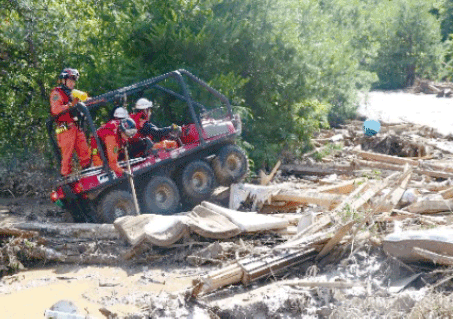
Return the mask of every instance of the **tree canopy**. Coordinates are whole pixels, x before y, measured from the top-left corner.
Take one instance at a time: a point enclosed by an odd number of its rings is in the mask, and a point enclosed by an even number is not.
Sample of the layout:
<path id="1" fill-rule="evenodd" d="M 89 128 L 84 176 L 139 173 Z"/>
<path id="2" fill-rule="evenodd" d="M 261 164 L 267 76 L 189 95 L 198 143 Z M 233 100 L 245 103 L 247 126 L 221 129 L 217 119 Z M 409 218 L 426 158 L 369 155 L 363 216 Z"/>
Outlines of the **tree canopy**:
<path id="1" fill-rule="evenodd" d="M 290 148 L 296 156 L 310 147 L 309 139 L 319 128 L 340 123 L 354 116 L 358 103 L 358 92 L 372 87 L 393 89 L 411 85 L 416 77 L 450 78 L 452 0 L 401 0 L 388 1 L 364 0 L 204 0 L 127 0 L 106 1 L 96 0 L 6 0 L 0 9 L 0 149 L 2 155 L 36 152 L 48 153 L 45 121 L 49 113 L 48 97 L 60 71 L 69 66 L 79 69 L 81 76 L 78 86 L 92 96 L 183 67 L 207 82 L 230 99 L 236 111 L 242 114 L 244 121 L 243 144 L 257 167 L 273 162 L 284 149 Z"/>

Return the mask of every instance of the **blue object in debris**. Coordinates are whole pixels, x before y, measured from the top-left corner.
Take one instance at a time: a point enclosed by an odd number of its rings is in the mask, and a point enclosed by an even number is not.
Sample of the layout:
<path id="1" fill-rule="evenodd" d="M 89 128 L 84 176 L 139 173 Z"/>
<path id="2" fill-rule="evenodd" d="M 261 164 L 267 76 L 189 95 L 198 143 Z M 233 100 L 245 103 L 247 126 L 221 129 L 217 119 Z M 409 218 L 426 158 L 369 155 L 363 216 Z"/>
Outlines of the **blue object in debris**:
<path id="1" fill-rule="evenodd" d="M 376 120 L 369 119 L 365 121 L 363 125 L 363 130 L 365 135 L 370 137 L 376 135 L 380 130 L 380 126 L 381 128 L 380 122 Z"/>

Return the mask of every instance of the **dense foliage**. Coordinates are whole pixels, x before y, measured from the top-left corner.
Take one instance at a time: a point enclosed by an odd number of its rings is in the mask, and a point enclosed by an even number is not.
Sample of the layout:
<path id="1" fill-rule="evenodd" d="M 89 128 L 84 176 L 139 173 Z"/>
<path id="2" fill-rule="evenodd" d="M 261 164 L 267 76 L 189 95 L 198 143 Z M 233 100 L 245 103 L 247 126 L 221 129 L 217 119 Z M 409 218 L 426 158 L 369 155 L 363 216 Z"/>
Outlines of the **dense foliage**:
<path id="1" fill-rule="evenodd" d="M 450 78 L 453 71 L 449 70 L 452 48 L 450 37 L 453 7 L 453 0 L 396 0 L 392 1 L 360 0 L 203 0 L 119 0 L 113 1 L 89 0 L 3 0 L 0 9 L 0 153 L 4 157 L 48 152 L 45 124 L 49 109 L 48 96 L 62 67 L 70 66 L 79 69 L 82 74 L 78 87 L 94 95 L 183 67 L 201 78 L 227 96 L 244 119 L 243 142 L 256 168 L 273 163 L 283 150 L 291 150 L 295 156 L 308 149 L 310 136 L 321 127 L 339 123 L 353 116 L 358 103 L 358 91 L 372 88 L 400 88 L 412 84 L 416 77 Z"/>

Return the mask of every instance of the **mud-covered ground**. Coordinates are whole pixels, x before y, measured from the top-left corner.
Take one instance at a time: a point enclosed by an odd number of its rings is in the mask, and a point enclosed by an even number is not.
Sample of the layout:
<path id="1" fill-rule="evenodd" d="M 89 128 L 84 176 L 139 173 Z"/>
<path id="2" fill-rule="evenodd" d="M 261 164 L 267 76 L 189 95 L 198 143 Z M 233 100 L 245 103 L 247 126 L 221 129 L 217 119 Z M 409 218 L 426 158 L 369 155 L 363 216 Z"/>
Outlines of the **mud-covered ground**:
<path id="1" fill-rule="evenodd" d="M 197 266 L 189 263 L 188 257 L 214 242 L 206 239 L 197 239 L 189 246 L 182 245 L 169 248 L 151 248 L 141 253 L 147 262 L 118 259 L 117 263 L 107 265 L 89 264 L 50 263 L 42 260 L 21 260 L 23 267 L 9 270 L 0 270 L 0 319 L 43 318 L 45 311 L 60 300 L 69 300 L 77 307 L 79 315 L 94 318 L 322 318 L 453 318 L 453 302 L 452 287 L 453 269 L 432 264 L 406 264 L 385 255 L 381 248 L 368 242 L 356 243 L 339 248 L 331 260 L 325 259 L 316 264 L 311 263 L 289 268 L 282 274 L 255 282 L 249 286 L 237 285 L 227 287 L 195 299 L 190 297 L 190 289 L 193 279 L 220 268 L 235 258 L 234 250 L 229 254 L 230 259 L 216 260 Z M 63 212 L 51 203 L 48 197 L 51 183 L 55 177 L 55 173 L 46 167 L 44 159 L 33 159 L 20 163 L 3 163 L 0 167 L 0 227 L 15 221 L 32 221 L 58 224 L 63 222 Z M 267 234 L 244 238 L 237 237 L 220 242 L 226 247 L 269 248 L 285 240 L 277 235 Z M 354 282 L 356 286 L 345 289 L 318 286 L 308 287 L 290 281 L 299 279 L 316 282 L 325 281 Z M 386 99 L 381 110 L 377 104 L 370 104 L 377 117 L 388 114 L 389 103 Z M 404 115 L 419 114 L 424 107 L 420 105 L 420 110 L 414 110 L 414 106 Z M 0 248 L 5 248 L 11 238 L 0 238 Z M 279 175 L 276 180 L 296 179 Z M 433 120 L 438 116 L 438 109 L 434 109 Z M 112 246 L 127 244 L 113 241 Z M 409 106 L 399 100 L 398 105 Z M 366 117 L 369 108 L 363 111 Z"/>
<path id="2" fill-rule="evenodd" d="M 191 281 L 226 264 L 229 260 L 217 261 L 198 266 L 189 263 L 187 257 L 215 241 L 198 238 L 196 243 L 190 246 L 176 246 L 168 249 L 152 248 L 141 254 L 148 257 L 147 263 L 136 263 L 119 259 L 117 264 L 101 265 L 95 264 L 81 265 L 62 263 L 49 263 L 41 260 L 23 261 L 24 268 L 3 276 L 0 280 L 0 305 L 8 307 L 0 309 L 0 318 L 43 318 L 45 311 L 61 299 L 71 301 L 77 308 L 80 315 L 93 318 L 448 318 L 453 316 L 451 305 L 452 300 L 450 280 L 440 284 L 441 280 L 453 276 L 453 270 L 432 265 L 407 265 L 385 255 L 380 248 L 369 244 L 343 247 L 336 252 L 333 263 L 328 259 L 287 269 L 285 273 L 261 280 L 246 287 L 239 285 L 230 286 L 195 299 L 190 296 Z M 63 211 L 51 204 L 44 196 L 36 195 L 32 197 L 2 198 L 1 225 L 15 220 L 62 223 Z M 266 234 L 225 240 L 222 244 L 270 247 L 283 241 L 279 236 Z M 299 279 L 310 281 L 345 281 L 357 283 L 354 287 L 345 289 L 320 287 L 307 287 L 290 282 Z M 400 281 L 421 274 L 405 287 Z M 288 178 L 280 175 L 276 179 L 282 181 Z"/>

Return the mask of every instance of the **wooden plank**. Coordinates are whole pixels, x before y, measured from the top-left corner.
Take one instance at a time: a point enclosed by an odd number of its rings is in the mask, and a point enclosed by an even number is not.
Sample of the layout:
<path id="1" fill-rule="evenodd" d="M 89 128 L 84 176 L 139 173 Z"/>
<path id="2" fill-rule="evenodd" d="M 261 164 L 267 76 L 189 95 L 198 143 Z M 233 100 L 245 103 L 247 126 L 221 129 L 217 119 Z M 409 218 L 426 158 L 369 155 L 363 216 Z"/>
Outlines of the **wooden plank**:
<path id="1" fill-rule="evenodd" d="M 338 229 L 338 230 L 335 234 L 323 248 L 319 254 L 317 255 L 316 260 L 318 260 L 325 256 L 332 250 L 334 246 L 340 242 L 343 238 L 352 228 L 356 221 L 352 221 L 344 225 Z"/>
<path id="2" fill-rule="evenodd" d="M 356 282 L 338 281 L 319 281 L 297 280 L 287 280 L 285 281 L 280 281 L 275 285 L 282 286 L 291 286 L 300 287 L 298 286 L 317 288 L 321 287 L 330 288 L 336 288 L 341 289 L 357 287 L 361 287 L 365 286 L 365 283 L 360 281 Z"/>
<path id="3" fill-rule="evenodd" d="M 427 214 L 432 213 L 437 213 L 441 212 L 448 211 L 452 212 L 453 206 L 453 199 L 444 199 L 442 200 L 425 200 L 418 202 L 413 203 L 410 205 L 404 208 L 407 211 L 414 213 L 423 213 Z"/>
<path id="4" fill-rule="evenodd" d="M 305 250 L 301 250 L 287 254 L 282 255 L 275 257 L 276 256 L 261 257 L 256 262 L 256 260 L 251 263 L 247 264 L 243 263 L 243 260 L 237 262 L 244 268 L 244 275 L 242 279 L 242 284 L 247 285 L 252 282 L 267 276 L 273 275 L 277 275 L 289 268 L 300 264 L 312 258 L 315 251 L 314 247 Z"/>
<path id="5" fill-rule="evenodd" d="M 349 205 L 350 210 L 357 210 L 359 209 L 365 204 L 373 197 L 387 187 L 393 180 L 398 174 L 399 173 L 395 173 L 381 181 L 375 181 L 375 184 L 373 185 L 369 188 L 357 199 L 351 199 L 351 201 Z"/>
<path id="6" fill-rule="evenodd" d="M 319 192 L 309 191 L 284 191 L 272 196 L 271 201 L 288 201 L 297 202 L 305 204 L 316 204 L 330 209 L 343 201 L 346 198 L 342 195 L 330 194 L 324 194 Z"/>
<path id="7" fill-rule="evenodd" d="M 453 187 L 450 188 L 439 192 L 442 196 L 445 199 L 449 199 L 453 198 Z"/>
<path id="8" fill-rule="evenodd" d="M 363 178 L 358 178 L 360 179 L 349 180 L 338 184 L 320 187 L 315 189 L 318 192 L 332 193 L 339 194 L 348 194 L 352 192 L 359 184 L 360 183 L 362 183 L 367 179 Z"/>
<path id="9" fill-rule="evenodd" d="M 371 184 L 371 182 L 367 181 L 360 185 L 348 196 L 334 209 L 334 213 L 337 213 L 342 211 L 343 210 L 355 200 L 357 196 L 365 191 Z"/>
<path id="10" fill-rule="evenodd" d="M 382 169 L 382 170 L 401 171 L 405 171 L 403 166 L 386 163 L 356 159 L 354 159 L 353 164 L 364 167 Z M 428 176 L 438 178 L 443 178 L 447 179 L 449 178 L 453 178 L 453 173 L 450 173 L 438 171 L 433 171 L 422 169 L 414 169 L 414 173 L 427 175 Z"/>
<path id="11" fill-rule="evenodd" d="M 260 184 L 266 186 L 264 185 L 268 185 L 269 183 L 273 178 L 279 168 L 281 164 L 281 160 L 278 160 L 276 164 L 272 170 L 269 175 L 266 175 L 263 171 L 262 176 L 260 183 Z M 261 170 L 260 172 L 262 172 Z"/>
<path id="12" fill-rule="evenodd" d="M 378 205 L 374 211 L 374 213 L 378 212 L 389 211 L 389 212 L 394 209 L 401 199 L 403 195 L 407 188 L 409 182 L 412 176 L 413 169 L 406 163 L 406 170 L 403 174 L 403 177 L 399 179 L 399 183 L 396 188 L 395 188 L 384 197 L 382 204 Z"/>
<path id="13" fill-rule="evenodd" d="M 361 222 L 354 232 L 353 237 L 355 237 L 357 233 L 369 220 L 378 210 L 380 206 L 388 200 L 392 195 L 394 191 L 398 189 L 402 185 L 407 186 L 408 181 L 409 181 L 413 171 L 413 168 L 406 164 L 404 170 L 405 170 L 396 181 L 395 186 L 386 196 L 386 197 L 377 204 L 374 207 L 365 217 Z M 387 186 L 391 181 L 390 177 L 386 178 L 385 186 Z"/>
<path id="14" fill-rule="evenodd" d="M 408 164 L 412 166 L 418 166 L 418 161 L 413 160 L 405 158 L 394 156 L 381 154 L 377 153 L 363 151 L 359 151 L 355 153 L 364 159 L 368 160 L 379 161 L 395 164 L 402 165 Z"/>

